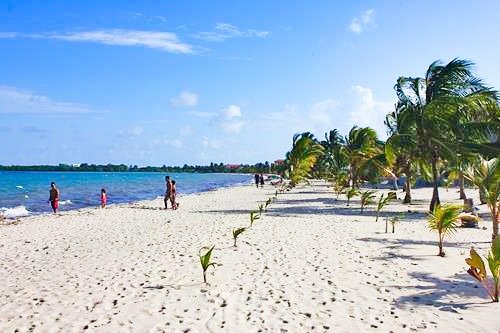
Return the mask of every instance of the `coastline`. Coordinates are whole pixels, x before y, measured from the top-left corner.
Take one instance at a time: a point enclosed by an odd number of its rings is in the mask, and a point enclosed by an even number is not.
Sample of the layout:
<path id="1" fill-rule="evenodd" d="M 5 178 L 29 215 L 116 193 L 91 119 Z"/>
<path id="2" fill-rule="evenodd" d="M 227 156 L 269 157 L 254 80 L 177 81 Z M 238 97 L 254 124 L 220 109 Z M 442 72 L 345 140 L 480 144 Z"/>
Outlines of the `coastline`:
<path id="1" fill-rule="evenodd" d="M 486 253 L 491 230 L 491 221 L 484 219 L 479 229 L 459 229 L 445 244 L 446 258 L 437 257 L 437 234 L 428 230 L 424 211 L 428 208 L 428 189 L 414 190 L 415 204 L 409 207 L 398 202 L 388 206 L 383 216 L 404 212 L 407 216 L 397 225 L 395 233 L 384 233 L 384 221 L 374 222 L 373 205 L 361 216 L 357 198 L 348 208 L 342 196 L 337 200 L 329 187 L 320 181 L 310 186 L 300 186 L 280 196 L 254 225 L 240 236 L 237 247 L 233 247 L 232 229 L 249 225 L 248 213 L 274 193 L 273 186 L 258 190 L 252 185 L 237 186 L 183 196 L 179 211 L 160 210 L 161 200 L 155 199 L 97 209 L 92 208 L 55 215 L 23 217 L 18 225 L 1 226 L 0 247 L 4 256 L 0 270 L 4 280 L 0 287 L 0 330 L 41 331 L 194 331 L 287 331 L 381 332 L 396 331 L 437 332 L 442 330 L 476 332 L 498 332 L 500 326 L 495 319 L 499 309 L 466 273 L 465 259 L 472 245 L 482 255 Z M 218 265 L 207 270 L 208 285 L 204 285 L 197 255 L 200 247 L 215 245 L 213 259 Z M 443 201 L 456 202 L 456 188 L 441 192 Z M 487 217 L 485 207 L 480 205 L 480 215 Z M 474 191 L 467 191 L 477 201 Z"/>

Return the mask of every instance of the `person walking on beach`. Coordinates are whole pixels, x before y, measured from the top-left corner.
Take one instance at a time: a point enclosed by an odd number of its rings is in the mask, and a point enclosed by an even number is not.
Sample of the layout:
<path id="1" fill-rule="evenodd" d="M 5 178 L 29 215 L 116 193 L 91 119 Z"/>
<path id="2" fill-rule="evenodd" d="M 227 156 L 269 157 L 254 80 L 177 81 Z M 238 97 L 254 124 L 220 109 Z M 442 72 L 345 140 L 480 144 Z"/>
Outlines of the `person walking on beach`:
<path id="1" fill-rule="evenodd" d="M 51 187 L 49 191 L 49 198 L 48 202 L 50 202 L 53 212 L 53 213 L 57 213 L 57 212 L 59 205 L 59 199 L 60 195 L 59 190 L 56 186 L 55 182 L 51 182 Z"/>
<path id="2" fill-rule="evenodd" d="M 259 182 L 260 178 L 259 174 L 256 173 L 254 176 L 255 180 L 255 184 L 258 189 L 259 186 Z"/>
<path id="3" fill-rule="evenodd" d="M 259 177 L 261 187 L 265 186 L 264 185 L 264 177 L 262 173 L 261 173 Z"/>
<path id="4" fill-rule="evenodd" d="M 100 196 L 101 202 L 101 207 L 104 208 L 106 207 L 107 201 L 107 196 L 106 191 L 103 187 L 101 190 L 101 198 Z"/>
<path id="5" fill-rule="evenodd" d="M 177 181 L 173 180 L 171 182 L 171 190 L 170 199 L 173 211 L 174 210 L 176 210 L 180 204 L 176 203 L 176 182 Z"/>
<path id="6" fill-rule="evenodd" d="M 172 181 L 171 182 L 170 176 L 166 176 L 165 179 L 166 185 L 166 189 L 164 199 L 165 210 L 168 209 L 168 201 L 171 200 Z"/>

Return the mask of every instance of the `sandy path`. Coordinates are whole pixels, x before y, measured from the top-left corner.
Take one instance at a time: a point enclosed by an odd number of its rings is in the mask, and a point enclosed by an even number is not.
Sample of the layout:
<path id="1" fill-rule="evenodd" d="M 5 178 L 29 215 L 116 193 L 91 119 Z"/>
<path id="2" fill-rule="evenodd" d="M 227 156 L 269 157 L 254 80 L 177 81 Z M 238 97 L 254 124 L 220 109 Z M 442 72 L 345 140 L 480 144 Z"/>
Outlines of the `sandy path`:
<path id="1" fill-rule="evenodd" d="M 447 258 L 437 257 L 436 235 L 427 230 L 424 213 L 427 202 L 409 207 L 413 212 L 397 225 L 395 234 L 385 234 L 383 219 L 376 224 L 372 207 L 361 217 L 357 200 L 348 208 L 343 200 L 336 201 L 326 186 L 318 182 L 312 187 L 300 187 L 284 195 L 239 239 L 237 248 L 232 247 L 231 228 L 249 225 L 248 212 L 273 193 L 274 189 L 256 189 L 250 185 L 183 197 L 179 211 L 159 211 L 160 200 L 114 207 L 27 218 L 19 224 L 0 227 L 0 331 L 71 332 L 91 331 L 242 332 L 305 332 L 309 331 L 358 332 L 429 332 L 447 330 L 451 332 L 500 332 L 500 322 L 497 318 L 500 306 L 490 303 L 485 294 L 466 274 L 464 259 L 471 244 L 485 252 L 491 231 L 490 221 L 483 221 L 487 229 L 460 229 L 446 246 Z M 209 285 L 203 285 L 197 254 L 200 246 L 215 244 L 214 261 L 223 265 L 209 270 Z M 428 198 L 428 189 L 414 192 L 416 200 Z M 387 211 L 408 211 L 407 205 L 394 204 Z M 442 193 L 446 202 L 457 196 L 454 190 Z"/>

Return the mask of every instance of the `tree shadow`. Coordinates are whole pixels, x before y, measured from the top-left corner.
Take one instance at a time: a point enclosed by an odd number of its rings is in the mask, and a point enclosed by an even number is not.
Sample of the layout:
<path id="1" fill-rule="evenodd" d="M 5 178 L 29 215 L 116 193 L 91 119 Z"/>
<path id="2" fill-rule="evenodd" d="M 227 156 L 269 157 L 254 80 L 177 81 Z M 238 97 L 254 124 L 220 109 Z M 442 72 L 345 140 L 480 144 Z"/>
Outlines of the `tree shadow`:
<path id="1" fill-rule="evenodd" d="M 421 272 L 412 272 L 408 274 L 421 283 L 413 286 L 389 286 L 387 287 L 408 288 L 413 288 L 419 290 L 416 294 L 398 297 L 393 303 L 398 306 L 412 305 L 421 306 L 429 306 L 437 308 L 441 311 L 446 311 L 457 312 L 457 309 L 466 309 L 471 306 L 489 303 L 487 298 L 483 301 L 477 301 L 476 298 L 481 297 L 487 297 L 486 292 L 479 287 L 478 284 L 473 281 L 468 274 L 458 274 L 449 279 L 444 279 L 435 277 L 430 274 Z M 465 300 L 457 303 L 448 298 L 451 296 L 457 296 Z M 469 300 L 474 297 L 474 300 Z"/>
<path id="2" fill-rule="evenodd" d="M 437 241 L 433 241 L 417 240 L 410 239 L 390 238 L 392 239 L 382 238 L 365 237 L 363 238 L 359 238 L 356 240 L 367 242 L 376 242 L 381 243 L 385 245 L 392 244 L 392 246 L 403 247 L 407 245 L 426 245 L 437 246 Z M 483 242 L 453 242 L 445 241 L 444 247 L 468 247 L 475 244 L 488 244 L 491 243 L 487 241 Z"/>

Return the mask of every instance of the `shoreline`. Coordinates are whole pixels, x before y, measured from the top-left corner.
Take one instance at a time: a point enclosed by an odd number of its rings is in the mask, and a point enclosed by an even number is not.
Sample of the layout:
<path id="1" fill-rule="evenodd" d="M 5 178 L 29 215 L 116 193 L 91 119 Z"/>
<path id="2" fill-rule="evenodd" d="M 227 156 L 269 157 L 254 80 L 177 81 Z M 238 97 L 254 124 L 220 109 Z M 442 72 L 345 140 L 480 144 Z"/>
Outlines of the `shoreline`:
<path id="1" fill-rule="evenodd" d="M 53 214 L 48 207 L 46 211 L 41 212 L 37 211 L 31 211 L 24 205 L 17 205 L 12 207 L 0 206 L 0 216 L 7 220 L 14 220 L 33 216 L 48 215 L 53 215 Z M 215 188 L 211 188 L 190 192 L 184 193 L 186 194 L 180 193 L 178 195 L 179 198 L 189 195 L 201 194 L 202 193 L 220 190 L 221 189 L 233 187 L 244 186 L 251 184 L 252 180 L 248 180 L 250 181 L 219 186 Z M 71 199 L 61 201 L 59 210 L 57 214 L 61 214 L 65 212 L 78 211 L 85 209 L 93 208 L 97 208 L 102 209 L 99 203 L 97 203 L 94 205 L 83 206 L 78 208 L 70 208 L 73 204 Z M 157 197 L 138 200 L 120 202 L 112 203 L 107 204 L 107 208 L 115 205 L 125 205 L 157 200 L 164 197 L 162 196 L 155 196 Z M 3 213 L 6 211 L 16 210 L 17 209 L 24 210 L 29 213 L 25 215 L 13 216 L 9 216 Z M 61 210 L 61 206 L 65 207 Z M 72 203 L 67 204 L 68 201 Z M 218 174 L 223 174 L 221 173 L 215 173 Z"/>
<path id="2" fill-rule="evenodd" d="M 485 293 L 466 272 L 465 260 L 472 245 L 484 256 L 489 245 L 491 222 L 485 218 L 477 229 L 460 229 L 445 241 L 446 258 L 437 257 L 437 234 L 428 230 L 425 211 L 428 207 L 429 190 L 416 190 L 410 214 L 407 206 L 395 201 L 383 211 L 382 220 L 375 223 L 374 206 L 369 206 L 361 216 L 358 197 L 348 207 L 343 196 L 337 200 L 327 183 L 313 182 L 311 186 L 300 186 L 280 196 L 258 220 L 239 237 L 235 248 L 231 233 L 234 228 L 249 226 L 249 212 L 275 193 L 273 187 L 256 188 L 252 184 L 183 196 L 179 210 L 160 210 L 161 200 L 156 199 L 102 209 L 90 209 L 58 215 L 32 216 L 0 229 L 0 248 L 4 256 L 0 268 L 3 282 L 0 286 L 0 331 L 43 331 L 182 331 L 201 332 L 210 331 L 249 332 L 286 330 L 292 332 L 314 331 L 353 332 L 438 332 L 446 329 L 453 332 L 498 332 L 500 325 L 496 319 L 499 307 L 489 301 Z M 215 245 L 212 259 L 217 265 L 208 269 L 207 276 L 208 284 L 204 284 L 198 256 L 201 247 Z M 401 213 L 407 215 L 396 227 L 395 233 L 384 233 L 384 217 Z M 444 202 L 458 202 L 455 188 L 441 194 Z M 480 205 L 480 214 L 485 216 L 486 208 Z M 476 200 L 476 191 L 466 191 Z"/>

